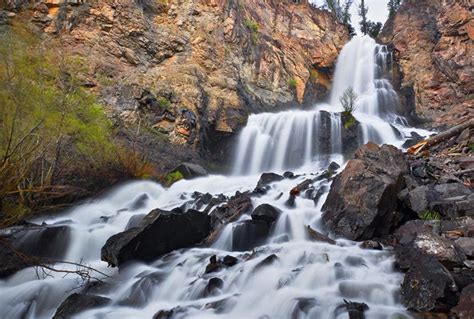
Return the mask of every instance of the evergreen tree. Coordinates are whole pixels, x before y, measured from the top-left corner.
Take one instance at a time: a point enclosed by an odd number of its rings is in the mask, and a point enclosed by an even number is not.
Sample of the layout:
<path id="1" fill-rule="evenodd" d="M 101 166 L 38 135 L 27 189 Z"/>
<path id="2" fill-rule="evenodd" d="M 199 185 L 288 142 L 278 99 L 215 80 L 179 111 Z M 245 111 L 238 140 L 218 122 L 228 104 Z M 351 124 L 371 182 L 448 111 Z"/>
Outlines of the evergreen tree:
<path id="1" fill-rule="evenodd" d="M 367 18 L 368 8 L 365 4 L 365 0 L 361 0 L 361 2 L 359 6 L 359 14 L 361 18 L 360 27 L 361 25 L 361 32 L 366 35 L 367 34 L 369 33 L 370 29 L 369 22 Z"/>
<path id="2" fill-rule="evenodd" d="M 389 17 L 393 17 L 398 10 L 400 6 L 402 1 L 400 0 L 389 0 L 388 5 L 389 13 Z"/>

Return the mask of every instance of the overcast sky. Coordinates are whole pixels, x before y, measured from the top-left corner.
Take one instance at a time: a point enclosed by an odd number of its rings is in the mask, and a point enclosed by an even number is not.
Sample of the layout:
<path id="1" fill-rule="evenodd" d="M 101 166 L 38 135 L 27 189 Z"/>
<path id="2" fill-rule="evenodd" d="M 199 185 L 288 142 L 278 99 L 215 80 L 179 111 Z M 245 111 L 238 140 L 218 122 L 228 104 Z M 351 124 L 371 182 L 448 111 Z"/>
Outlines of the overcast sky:
<path id="1" fill-rule="evenodd" d="M 387 6 L 388 0 L 365 0 L 366 4 L 369 8 L 368 15 L 369 20 L 377 22 L 385 22 L 388 16 L 388 11 Z M 359 32 L 360 27 L 359 22 L 358 7 L 360 3 L 360 0 L 354 0 L 354 2 L 351 11 L 351 18 L 352 24 L 357 31 Z M 313 0 L 311 1 L 321 6 L 324 2 L 323 0 Z"/>

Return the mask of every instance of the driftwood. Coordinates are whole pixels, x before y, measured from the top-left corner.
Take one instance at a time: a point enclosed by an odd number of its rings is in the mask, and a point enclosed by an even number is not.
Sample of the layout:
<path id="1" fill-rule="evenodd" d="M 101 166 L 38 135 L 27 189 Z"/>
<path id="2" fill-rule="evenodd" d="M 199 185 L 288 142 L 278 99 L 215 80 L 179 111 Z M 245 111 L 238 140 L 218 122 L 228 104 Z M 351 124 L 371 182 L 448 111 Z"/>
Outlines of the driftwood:
<path id="1" fill-rule="evenodd" d="M 409 154 L 416 155 L 432 146 L 436 145 L 453 137 L 459 134 L 463 131 L 468 128 L 474 128 L 474 117 L 468 120 L 445 131 L 433 136 L 428 138 L 409 148 L 407 151 Z"/>
<path id="2" fill-rule="evenodd" d="M 308 225 L 307 228 L 308 233 L 312 239 L 313 239 L 316 241 L 330 243 L 328 244 L 335 245 L 336 243 L 336 241 L 320 233 L 313 229 Z"/>

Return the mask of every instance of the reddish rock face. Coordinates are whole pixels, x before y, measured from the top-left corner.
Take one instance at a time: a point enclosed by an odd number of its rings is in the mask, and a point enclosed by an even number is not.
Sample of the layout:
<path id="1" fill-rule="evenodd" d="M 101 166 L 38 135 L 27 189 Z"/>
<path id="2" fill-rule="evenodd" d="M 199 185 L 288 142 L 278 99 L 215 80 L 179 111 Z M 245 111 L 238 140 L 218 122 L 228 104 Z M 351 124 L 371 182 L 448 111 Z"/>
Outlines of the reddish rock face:
<path id="1" fill-rule="evenodd" d="M 305 98 L 310 99 L 321 97 L 329 88 L 328 76 L 342 47 L 349 39 L 346 27 L 334 21 L 330 13 L 313 8 L 307 1 L 297 4 L 286 1 L 218 1 L 214 0 L 166 1 L 94 1 L 91 5 L 79 1 L 36 1 L 31 10 L 20 12 L 19 19 L 31 19 L 44 33 L 62 37 L 61 45 L 67 51 L 83 56 L 89 71 L 89 79 L 114 114 L 131 124 L 146 117 L 149 127 L 156 127 L 174 144 L 200 144 L 210 133 L 231 134 L 244 124 L 248 113 L 293 104 L 301 104 Z M 196 122 L 185 127 L 178 120 L 182 108 L 194 114 Z M 163 123 L 163 109 L 173 115 Z M 144 109 L 148 111 L 145 117 L 134 114 Z"/>
<path id="2" fill-rule="evenodd" d="M 395 16 L 387 22 L 380 37 L 381 41 L 393 45 L 395 56 L 400 68 L 400 74 L 395 73 L 395 79 L 406 102 L 416 109 L 417 114 L 433 121 L 435 126 L 448 125 L 474 115 L 474 102 L 472 98 L 474 91 L 474 65 L 473 61 L 474 51 L 474 21 L 468 1 L 419 0 L 405 2 Z"/>

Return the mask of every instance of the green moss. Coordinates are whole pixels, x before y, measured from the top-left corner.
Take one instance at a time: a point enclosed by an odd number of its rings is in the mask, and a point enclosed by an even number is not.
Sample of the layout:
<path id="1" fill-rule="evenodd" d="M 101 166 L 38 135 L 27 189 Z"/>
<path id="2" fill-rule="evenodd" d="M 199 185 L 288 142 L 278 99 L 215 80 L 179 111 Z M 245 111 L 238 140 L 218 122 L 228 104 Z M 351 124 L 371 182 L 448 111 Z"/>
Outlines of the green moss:
<path id="1" fill-rule="evenodd" d="M 182 173 L 178 171 L 176 171 L 169 173 L 166 177 L 166 185 L 169 186 L 170 186 L 176 182 L 183 179 L 184 177 Z"/>
<path id="2" fill-rule="evenodd" d="M 420 218 L 423 220 L 440 220 L 441 218 L 440 214 L 438 212 L 430 210 L 426 210 L 420 214 Z"/>
<path id="3" fill-rule="evenodd" d="M 311 70 L 310 75 L 311 80 L 317 80 L 319 76 L 319 74 L 316 70 L 312 69 L 314 70 Z"/>
<path id="4" fill-rule="evenodd" d="M 356 120 L 352 115 L 353 114 L 348 113 L 344 115 L 350 117 L 345 121 L 344 126 L 345 129 L 349 129 L 355 125 L 356 125 L 357 121 Z"/>

